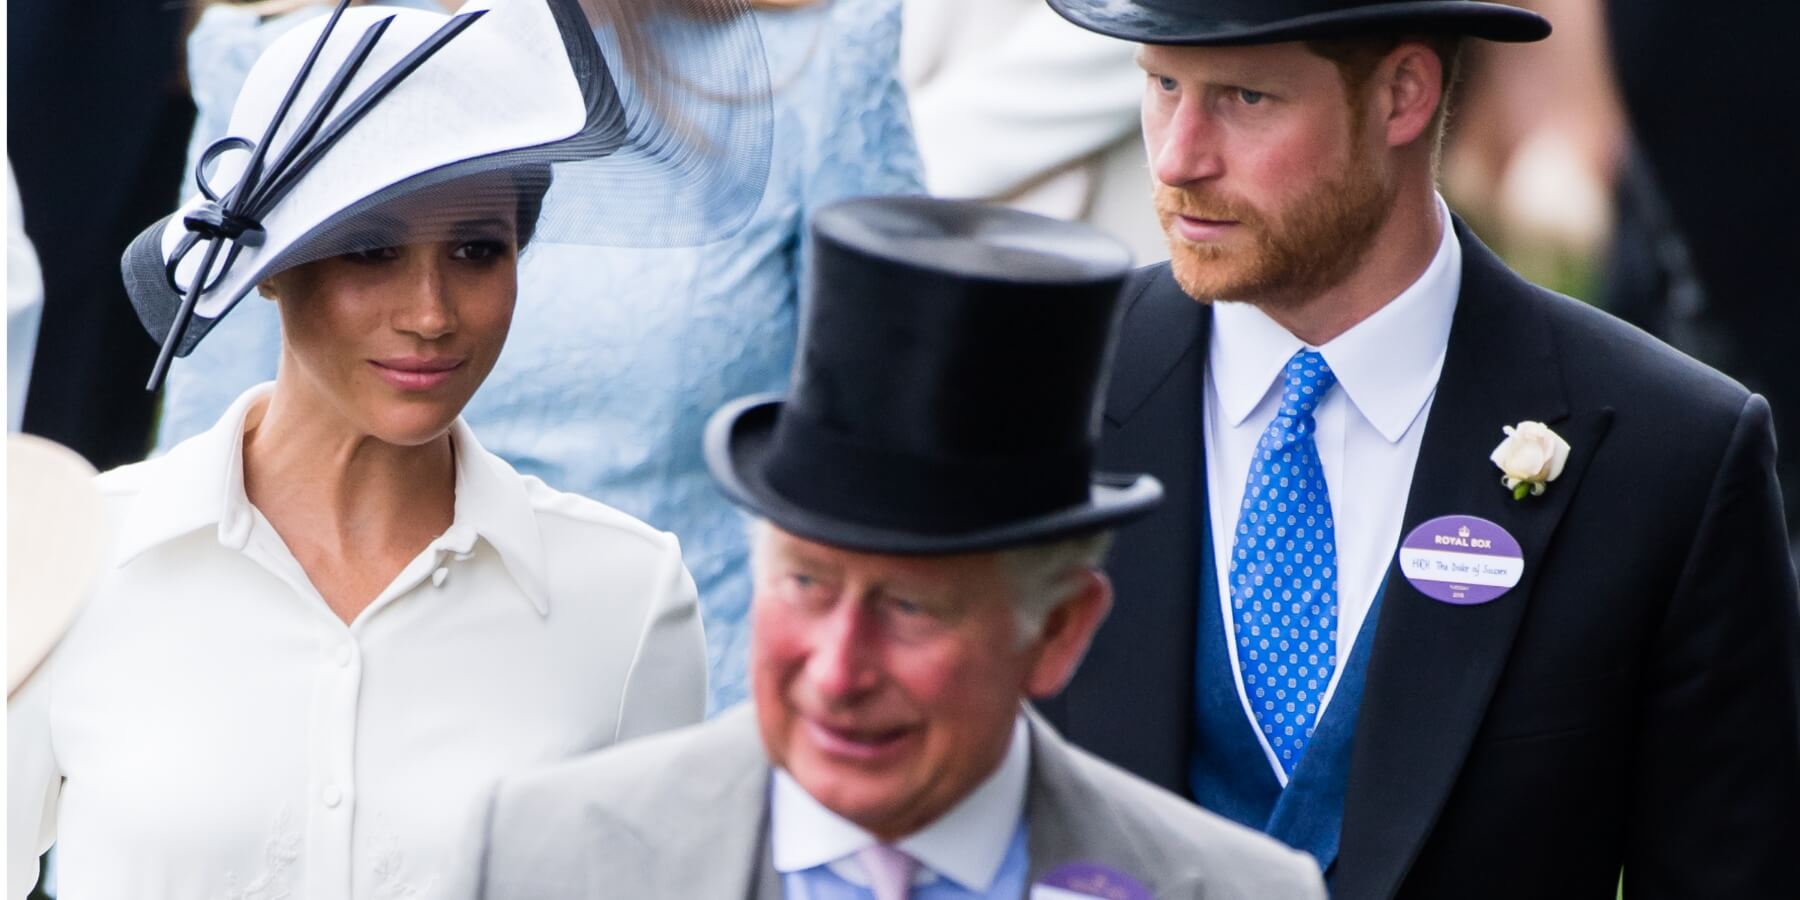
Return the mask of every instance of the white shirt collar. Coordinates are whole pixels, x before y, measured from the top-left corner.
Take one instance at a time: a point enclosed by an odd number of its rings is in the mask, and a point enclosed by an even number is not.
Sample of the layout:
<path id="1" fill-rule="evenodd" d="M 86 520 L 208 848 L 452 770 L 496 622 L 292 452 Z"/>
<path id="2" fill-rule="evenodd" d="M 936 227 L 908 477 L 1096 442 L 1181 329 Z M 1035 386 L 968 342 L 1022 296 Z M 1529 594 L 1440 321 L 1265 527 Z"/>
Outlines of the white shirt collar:
<path id="1" fill-rule="evenodd" d="M 1434 258 L 1416 281 L 1375 313 L 1318 349 L 1352 404 L 1390 443 L 1398 442 L 1431 397 L 1442 364 L 1459 291 L 1462 269 L 1460 244 L 1455 235 L 1447 207 L 1438 197 L 1442 236 Z M 1208 363 L 1225 421 L 1234 427 L 1243 423 L 1262 401 L 1293 354 L 1307 345 L 1257 308 L 1245 303 L 1214 303 Z"/>
<path id="2" fill-rule="evenodd" d="M 232 550 L 243 550 L 252 529 L 253 512 L 244 489 L 242 463 L 243 425 L 251 406 L 273 391 L 273 383 L 263 383 L 243 393 L 211 429 L 170 449 L 155 481 L 146 486 L 127 515 L 120 531 L 121 564 L 160 544 L 216 523 L 219 543 Z M 455 496 L 452 526 L 436 543 L 445 550 L 463 555 L 471 551 L 478 536 L 492 545 L 524 595 L 541 614 L 548 614 L 548 590 L 544 580 L 545 558 L 536 518 L 524 481 L 509 465 L 483 448 L 460 416 L 450 429 L 455 453 Z"/>
<path id="3" fill-rule="evenodd" d="M 989 890 L 1000 869 L 1023 814 L 1029 771 L 1029 733 L 1023 716 L 1016 720 L 1009 746 L 1000 767 L 957 805 L 923 829 L 901 840 L 896 846 L 932 872 L 952 880 L 964 888 L 979 894 Z M 876 838 L 815 800 L 784 771 L 776 768 L 772 779 L 771 834 L 774 867 L 783 874 L 837 862 L 877 843 Z"/>

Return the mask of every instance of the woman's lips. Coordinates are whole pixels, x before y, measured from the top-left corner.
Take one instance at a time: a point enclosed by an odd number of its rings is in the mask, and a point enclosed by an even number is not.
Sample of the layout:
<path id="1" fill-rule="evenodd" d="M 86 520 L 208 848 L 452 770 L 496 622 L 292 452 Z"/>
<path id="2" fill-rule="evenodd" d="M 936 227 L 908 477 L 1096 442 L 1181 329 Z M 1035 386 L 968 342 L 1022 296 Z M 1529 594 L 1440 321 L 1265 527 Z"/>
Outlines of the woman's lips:
<path id="1" fill-rule="evenodd" d="M 1176 229 L 1183 238 L 1191 242 L 1202 243 L 1220 240 L 1239 225 L 1237 221 L 1204 219 L 1178 215 L 1174 219 Z"/>
<path id="2" fill-rule="evenodd" d="M 426 391 L 445 383 L 464 363 L 463 359 L 406 357 L 369 361 L 379 376 L 390 385 L 398 389 L 408 391 Z"/>

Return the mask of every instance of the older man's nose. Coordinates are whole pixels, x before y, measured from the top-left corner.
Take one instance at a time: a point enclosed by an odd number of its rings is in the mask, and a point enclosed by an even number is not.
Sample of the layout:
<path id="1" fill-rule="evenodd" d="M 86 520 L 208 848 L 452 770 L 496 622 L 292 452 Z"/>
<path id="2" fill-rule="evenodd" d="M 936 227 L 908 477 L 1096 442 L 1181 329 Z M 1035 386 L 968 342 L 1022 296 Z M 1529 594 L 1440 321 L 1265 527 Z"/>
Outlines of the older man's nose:
<path id="1" fill-rule="evenodd" d="M 841 702 L 867 693 L 880 683 L 878 623 L 873 613 L 862 604 L 845 599 L 818 628 L 807 664 L 807 676 L 816 692 L 824 699 Z"/>

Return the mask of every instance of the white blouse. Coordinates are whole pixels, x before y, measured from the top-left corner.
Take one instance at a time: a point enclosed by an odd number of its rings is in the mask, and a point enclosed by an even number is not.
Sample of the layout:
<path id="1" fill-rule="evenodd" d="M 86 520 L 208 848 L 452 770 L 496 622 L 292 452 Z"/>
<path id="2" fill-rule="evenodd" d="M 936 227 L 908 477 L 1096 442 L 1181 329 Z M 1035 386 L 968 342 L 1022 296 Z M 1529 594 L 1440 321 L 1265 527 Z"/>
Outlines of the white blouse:
<path id="1" fill-rule="evenodd" d="M 348 627 L 332 613 L 274 530 L 244 495 L 241 460 L 243 418 L 266 385 L 244 394 L 214 428 L 160 457 L 100 475 L 111 530 L 106 571 L 72 631 L 8 708 L 8 894 L 24 898 L 36 877 L 36 856 L 56 842 L 60 900 L 99 898 L 245 900 L 390 900 L 461 895 L 473 870 L 466 843 L 494 778 L 703 718 L 706 663 L 696 595 L 674 537 L 586 498 L 553 490 L 482 449 L 460 419 L 452 431 L 456 452 L 454 521 Z"/>

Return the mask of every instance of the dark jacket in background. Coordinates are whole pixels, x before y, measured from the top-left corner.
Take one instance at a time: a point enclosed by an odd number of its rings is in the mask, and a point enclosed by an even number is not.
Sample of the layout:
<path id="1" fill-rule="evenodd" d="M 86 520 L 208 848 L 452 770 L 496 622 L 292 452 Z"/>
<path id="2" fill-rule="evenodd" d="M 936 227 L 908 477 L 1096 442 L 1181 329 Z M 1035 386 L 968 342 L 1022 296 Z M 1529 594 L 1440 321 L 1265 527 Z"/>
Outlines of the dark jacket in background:
<path id="1" fill-rule="evenodd" d="M 1800 327 L 1800 126 L 1800 72 L 1792 58 L 1793 35 L 1800 32 L 1800 4 L 1745 0 L 1699 3 L 1688 0 L 1607 0 L 1610 47 L 1637 152 L 1623 187 L 1622 229 L 1608 303 L 1628 317 L 1766 395 L 1775 416 L 1790 530 L 1800 523 Z M 1686 251 L 1669 251 L 1671 229 Z M 1684 267 L 1700 291 L 1683 288 Z"/>
<path id="2" fill-rule="evenodd" d="M 19 183 L 25 226 L 39 256 L 46 291 L 23 429 L 74 447 L 101 470 L 144 457 L 156 398 L 142 389 L 157 350 L 126 301 L 118 260 L 131 237 L 175 206 L 193 112 L 180 71 L 180 48 L 189 5 L 179 0 L 59 0 L 9 5 L 7 48 L 10 158 Z"/>

